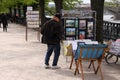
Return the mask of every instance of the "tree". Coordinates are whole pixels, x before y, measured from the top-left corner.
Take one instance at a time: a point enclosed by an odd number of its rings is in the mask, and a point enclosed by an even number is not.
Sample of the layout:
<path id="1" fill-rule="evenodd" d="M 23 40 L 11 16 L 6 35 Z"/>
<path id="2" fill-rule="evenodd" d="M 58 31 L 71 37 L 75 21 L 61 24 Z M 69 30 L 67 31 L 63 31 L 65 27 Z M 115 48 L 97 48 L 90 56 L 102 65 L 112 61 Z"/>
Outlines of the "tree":
<path id="1" fill-rule="evenodd" d="M 61 9 L 63 9 L 63 0 L 54 0 L 55 3 L 56 13 L 60 13 Z"/>
<path id="2" fill-rule="evenodd" d="M 41 22 L 41 26 L 44 24 L 45 20 L 45 8 L 44 10 L 45 7 L 44 2 L 45 4 L 44 0 L 39 0 L 40 10 Z"/>
<path id="3" fill-rule="evenodd" d="M 91 0 L 91 7 L 93 11 L 94 9 L 97 13 L 97 18 L 96 21 L 97 19 L 96 24 L 96 40 L 99 42 L 103 43 L 103 16 L 104 4 L 104 0 Z"/>
<path id="4" fill-rule="evenodd" d="M 63 5 L 65 9 L 68 9 L 69 8 L 69 9 L 72 9 L 74 7 L 76 1 L 81 2 L 81 0 L 52 0 L 55 3 L 55 8 L 54 7 L 47 7 L 49 2 L 51 2 L 51 0 L 46 0 L 46 1 L 42 0 L 39 1 L 39 5 L 40 5 L 40 12 L 41 12 L 41 26 L 44 22 L 45 20 L 44 18 L 47 11 L 47 14 L 52 15 L 56 13 L 61 13 L 61 9 L 63 9 Z M 65 7 L 66 5 L 69 5 L 69 6 Z M 43 3 L 43 2 L 45 2 Z M 44 4 L 44 5 L 43 4 Z"/>

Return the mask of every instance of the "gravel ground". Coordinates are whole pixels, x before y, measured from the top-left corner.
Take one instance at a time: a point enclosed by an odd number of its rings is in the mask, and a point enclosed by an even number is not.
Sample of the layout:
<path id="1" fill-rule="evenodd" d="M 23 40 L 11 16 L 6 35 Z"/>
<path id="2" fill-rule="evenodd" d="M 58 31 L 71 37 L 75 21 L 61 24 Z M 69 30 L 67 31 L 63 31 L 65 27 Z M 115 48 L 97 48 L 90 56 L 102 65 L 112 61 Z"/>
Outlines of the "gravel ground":
<path id="1" fill-rule="evenodd" d="M 44 66 L 44 57 L 46 50 L 46 45 L 40 43 L 37 39 L 37 32 L 34 30 L 29 29 L 28 32 L 28 41 L 25 40 L 25 27 L 17 24 L 14 24 L 10 23 L 8 27 L 8 32 L 3 32 L 3 30 L 4 29 L 0 28 L 0 80 L 82 80 L 80 74 L 76 74 L 78 75 L 74 76 L 74 71 L 75 67 L 74 64 L 71 70 L 69 70 L 70 58 L 69 59 L 68 57 L 66 62 L 66 58 L 63 54 L 63 52 L 61 49 L 61 56 L 60 56 L 58 64 L 61 68 L 59 69 L 54 70 L 52 69 L 45 69 Z M 119 77 L 120 71 L 120 61 L 116 64 L 112 64 L 108 65 L 103 59 L 102 66 L 102 71 L 104 76 L 104 80 L 120 80 L 120 75 Z M 99 71 L 97 75 L 96 76 L 93 72 L 93 68 L 89 69 L 87 67 L 89 63 L 88 62 L 84 62 L 83 64 L 84 68 L 83 67 L 84 71 L 85 80 L 101 80 L 101 79 Z M 51 64 L 53 56 L 52 54 L 50 61 Z"/>

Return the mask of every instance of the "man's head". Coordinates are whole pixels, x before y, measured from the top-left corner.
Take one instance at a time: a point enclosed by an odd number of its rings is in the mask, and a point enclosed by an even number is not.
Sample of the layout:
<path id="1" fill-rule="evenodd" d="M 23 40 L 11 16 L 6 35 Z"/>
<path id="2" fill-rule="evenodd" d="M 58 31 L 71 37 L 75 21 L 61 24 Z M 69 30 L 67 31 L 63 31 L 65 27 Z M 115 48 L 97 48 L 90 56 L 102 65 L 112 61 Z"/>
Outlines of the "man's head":
<path id="1" fill-rule="evenodd" d="M 60 13 L 56 13 L 54 16 L 54 19 L 58 21 L 59 22 L 61 18 L 61 14 Z"/>
<path id="2" fill-rule="evenodd" d="M 61 14 L 60 13 L 56 13 L 54 16 L 60 19 L 61 19 Z"/>

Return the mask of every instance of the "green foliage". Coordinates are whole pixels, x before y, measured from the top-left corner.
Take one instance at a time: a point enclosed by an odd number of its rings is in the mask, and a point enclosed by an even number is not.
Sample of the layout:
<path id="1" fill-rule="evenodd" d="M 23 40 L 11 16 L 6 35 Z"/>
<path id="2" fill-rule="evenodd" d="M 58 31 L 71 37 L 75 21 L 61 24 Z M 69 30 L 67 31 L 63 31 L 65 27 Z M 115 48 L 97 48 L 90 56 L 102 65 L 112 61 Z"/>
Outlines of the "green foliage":
<path id="1" fill-rule="evenodd" d="M 7 0 L 2 0 L 0 3 L 0 13 L 4 12 L 8 12 L 8 8 L 7 10 L 8 5 L 6 5 L 10 2 L 7 3 Z M 5 6 L 6 6 L 6 7 L 5 8 Z"/>
<path id="2" fill-rule="evenodd" d="M 0 6 L 0 12 L 8 12 L 10 7 L 20 6 L 25 5 L 30 5 L 34 3 L 39 3 L 35 0 L 1 0 L 0 3 L 1 8 Z"/>
<path id="3" fill-rule="evenodd" d="M 30 5 L 34 3 L 38 4 L 36 3 L 39 3 L 35 0 L 22 0 L 22 3 L 26 5 Z"/>
<path id="4" fill-rule="evenodd" d="M 81 0 L 64 0 L 63 3 L 63 9 L 68 9 L 66 10 L 74 9 L 75 8 L 75 4 L 78 3 L 79 4 L 83 1 Z"/>
<path id="5" fill-rule="evenodd" d="M 45 14 L 48 15 L 53 15 L 55 12 L 55 7 L 51 7 L 49 6 L 49 2 L 51 2 L 53 1 L 49 0 L 45 2 Z"/>
<path id="6" fill-rule="evenodd" d="M 107 7 L 111 7 L 115 8 L 120 7 L 119 2 L 116 2 L 119 0 L 112 0 L 112 2 L 106 2 L 103 4 Z"/>
<path id="7" fill-rule="evenodd" d="M 41 0 L 0 0 L 0 12 L 8 12 L 9 11 L 9 7 L 10 8 L 17 6 L 27 5 L 38 4 L 38 2 Z M 81 0 L 63 0 L 63 9 L 67 9 L 67 10 L 75 8 L 74 7 L 76 2 L 77 3 L 81 3 Z M 54 14 L 55 10 L 55 7 L 50 7 L 49 8 L 48 3 L 55 0 L 45 0 L 45 9 L 46 11 L 49 15 L 52 14 L 50 15 Z"/>
<path id="8" fill-rule="evenodd" d="M 63 9 L 67 10 L 74 9 L 75 8 L 75 4 L 78 3 L 78 4 L 82 3 L 82 0 L 63 0 Z M 55 7 L 50 7 L 49 8 L 48 3 L 53 1 L 54 3 L 54 0 L 47 0 L 45 4 L 45 8 L 47 15 L 53 15 L 55 12 Z"/>

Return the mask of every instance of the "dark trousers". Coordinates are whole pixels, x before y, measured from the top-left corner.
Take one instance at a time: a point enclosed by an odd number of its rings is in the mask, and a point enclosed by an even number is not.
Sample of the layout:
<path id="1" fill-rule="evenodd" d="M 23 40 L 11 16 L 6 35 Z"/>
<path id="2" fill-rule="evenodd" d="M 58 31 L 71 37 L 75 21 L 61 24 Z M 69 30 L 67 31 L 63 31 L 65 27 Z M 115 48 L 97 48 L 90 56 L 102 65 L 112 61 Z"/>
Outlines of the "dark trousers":
<path id="1" fill-rule="evenodd" d="M 53 61 L 52 66 L 56 66 L 60 55 L 60 48 L 61 50 L 60 44 L 52 45 L 48 45 L 47 43 L 48 50 L 47 48 L 47 52 L 45 58 L 45 64 L 48 65 L 49 65 L 49 63 L 50 57 L 53 51 L 54 51 L 54 57 Z"/>
<path id="2" fill-rule="evenodd" d="M 5 25 L 3 25 L 3 31 L 6 31 L 7 33 L 7 26 Z"/>

